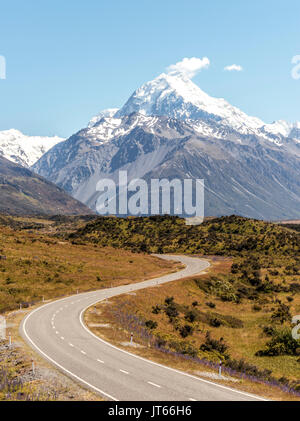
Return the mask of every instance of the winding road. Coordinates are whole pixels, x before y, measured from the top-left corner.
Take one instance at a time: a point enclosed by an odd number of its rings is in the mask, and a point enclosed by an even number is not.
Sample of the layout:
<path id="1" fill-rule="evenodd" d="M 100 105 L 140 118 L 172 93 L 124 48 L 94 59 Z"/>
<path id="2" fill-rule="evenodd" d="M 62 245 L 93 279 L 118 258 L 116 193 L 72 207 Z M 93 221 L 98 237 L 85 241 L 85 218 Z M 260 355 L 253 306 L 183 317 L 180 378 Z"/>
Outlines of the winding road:
<path id="1" fill-rule="evenodd" d="M 186 266 L 183 270 L 150 280 L 123 286 L 80 294 L 48 303 L 32 311 L 25 317 L 20 326 L 20 333 L 33 349 L 66 374 L 92 390 L 111 400 L 118 401 L 223 401 L 227 400 L 236 401 L 263 400 L 265 399 L 235 390 L 150 361 L 120 349 L 97 337 L 84 325 L 83 314 L 88 307 L 107 298 L 176 280 L 199 273 L 208 267 L 209 263 L 202 259 L 185 256 L 159 255 L 160 258 L 179 261 Z"/>

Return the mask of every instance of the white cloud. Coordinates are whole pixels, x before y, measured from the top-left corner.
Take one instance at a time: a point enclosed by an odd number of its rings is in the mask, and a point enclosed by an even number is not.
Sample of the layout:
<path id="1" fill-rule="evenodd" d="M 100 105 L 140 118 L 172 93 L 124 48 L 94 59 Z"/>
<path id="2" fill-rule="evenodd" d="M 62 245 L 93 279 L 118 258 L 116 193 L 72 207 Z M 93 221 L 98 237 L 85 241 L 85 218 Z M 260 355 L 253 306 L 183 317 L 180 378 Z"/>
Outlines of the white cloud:
<path id="1" fill-rule="evenodd" d="M 240 65 L 232 64 L 233 65 L 229 65 L 225 67 L 224 68 L 225 71 L 242 71 L 243 69 L 244 68 Z"/>
<path id="2" fill-rule="evenodd" d="M 192 78 L 201 70 L 208 67 L 210 65 L 210 61 L 207 57 L 199 58 L 194 57 L 190 58 L 185 58 L 181 61 L 169 66 L 167 69 L 168 74 L 177 73 L 183 74 L 191 78 Z"/>

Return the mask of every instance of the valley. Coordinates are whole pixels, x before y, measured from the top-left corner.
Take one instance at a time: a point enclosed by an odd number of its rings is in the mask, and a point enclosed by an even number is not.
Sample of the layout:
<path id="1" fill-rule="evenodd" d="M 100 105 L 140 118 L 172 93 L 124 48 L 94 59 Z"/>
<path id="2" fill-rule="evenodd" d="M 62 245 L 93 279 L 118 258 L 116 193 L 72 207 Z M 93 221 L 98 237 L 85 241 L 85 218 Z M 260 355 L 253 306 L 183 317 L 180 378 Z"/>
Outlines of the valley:
<path id="1" fill-rule="evenodd" d="M 1 312 L 26 311 L 42 302 L 73 294 L 130 284 L 162 274 L 179 270 L 182 266 L 149 255 L 149 253 L 181 253 L 207 259 L 212 267 L 203 274 L 109 299 L 108 305 L 99 303 L 90 307 L 85 316 L 93 332 L 122 348 L 133 330 L 136 347 L 129 351 L 188 372 L 214 373 L 219 360 L 223 361 L 225 376 L 238 378 L 242 372 L 246 377 L 235 384 L 225 378 L 223 383 L 256 394 L 262 394 L 265 382 L 273 383 L 267 396 L 272 399 L 296 399 L 299 386 L 299 343 L 291 338 L 292 317 L 300 312 L 299 232 L 283 226 L 234 216 L 208 219 L 199 226 L 186 226 L 183 219 L 173 217 L 123 218 L 96 217 L 92 215 L 84 217 L 67 216 L 49 218 L 1 217 L 1 255 L 6 257 L 0 263 L 1 290 L 0 295 Z M 3 361 L 5 367 L 11 363 Z"/>

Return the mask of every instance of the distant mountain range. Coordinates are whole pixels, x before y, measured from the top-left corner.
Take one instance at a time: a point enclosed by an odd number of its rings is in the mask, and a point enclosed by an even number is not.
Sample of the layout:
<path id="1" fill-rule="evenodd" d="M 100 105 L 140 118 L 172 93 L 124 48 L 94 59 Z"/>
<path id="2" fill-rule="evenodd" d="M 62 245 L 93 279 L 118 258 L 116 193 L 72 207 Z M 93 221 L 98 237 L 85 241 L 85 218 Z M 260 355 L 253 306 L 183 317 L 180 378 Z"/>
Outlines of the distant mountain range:
<path id="1" fill-rule="evenodd" d="M 138 177 L 149 178 L 184 178 L 189 177 L 204 178 L 206 187 L 205 204 L 205 214 L 213 216 L 235 214 L 263 219 L 288 219 L 300 217 L 300 123 L 291 124 L 283 121 L 267 124 L 255 117 L 251 117 L 222 99 L 212 98 L 185 76 L 178 74 L 162 74 L 152 81 L 146 83 L 133 94 L 122 108 L 105 110 L 91 120 L 88 126 L 45 153 L 33 167 L 35 171 L 63 188 L 73 196 L 95 210 L 98 194 L 95 189 L 98 179 L 108 176 L 117 180 L 118 170 L 127 169 L 130 179 Z"/>
<path id="2" fill-rule="evenodd" d="M 52 137 L 31 136 L 27 136 L 15 129 L 0 131 L 0 155 L 16 163 L 26 167 L 30 167 L 46 152 L 56 144 L 64 140 L 64 139 L 56 136 Z"/>
<path id="3" fill-rule="evenodd" d="M 300 215 L 300 123 L 289 123 L 281 120 L 268 125 L 258 118 L 249 116 L 223 99 L 215 98 L 208 95 L 183 74 L 162 74 L 137 89 L 121 109 L 115 108 L 102 111 L 91 120 L 87 126 L 64 141 L 56 138 L 47 143 L 47 147 L 54 141 L 54 146 L 44 153 L 40 146 L 33 156 L 29 151 L 23 164 L 28 165 L 39 158 L 31 167 L 34 171 L 62 188 L 75 198 L 95 210 L 98 196 L 96 185 L 99 179 L 108 177 L 117 180 L 118 170 L 128 170 L 129 178 L 203 178 L 206 186 L 205 203 L 205 216 L 212 216 L 235 214 L 262 219 L 298 219 Z M 13 153 L 4 147 L 4 152 L 16 161 L 23 157 Z"/>
<path id="4" fill-rule="evenodd" d="M 63 215 L 89 214 L 93 212 L 88 207 L 69 196 L 66 192 L 57 186 L 31 171 L 0 156 L 0 213 L 15 215 Z"/>

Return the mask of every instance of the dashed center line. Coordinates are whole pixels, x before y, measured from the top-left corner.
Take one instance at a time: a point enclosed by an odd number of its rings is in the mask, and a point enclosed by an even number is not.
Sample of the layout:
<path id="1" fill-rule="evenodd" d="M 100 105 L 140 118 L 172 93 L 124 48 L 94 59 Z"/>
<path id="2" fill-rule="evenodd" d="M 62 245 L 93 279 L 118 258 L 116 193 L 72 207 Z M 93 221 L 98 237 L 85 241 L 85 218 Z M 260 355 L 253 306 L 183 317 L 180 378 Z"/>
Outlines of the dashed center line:
<path id="1" fill-rule="evenodd" d="M 73 347 L 75 346 L 71 343 L 69 343 L 70 348 L 71 347 Z"/>
<path id="2" fill-rule="evenodd" d="M 121 372 L 125 374 L 129 374 L 130 373 L 124 370 L 120 369 L 120 373 Z"/>
<path id="3" fill-rule="evenodd" d="M 196 399 L 190 398 L 189 397 L 189 401 L 196 401 Z"/>
<path id="4" fill-rule="evenodd" d="M 86 352 L 82 350 L 81 349 L 81 353 L 84 355 L 86 355 Z"/>
<path id="5" fill-rule="evenodd" d="M 65 337 L 61 336 L 61 339 L 64 340 L 64 338 Z"/>
<path id="6" fill-rule="evenodd" d="M 161 388 L 161 386 L 149 381 L 147 383 L 155 387 L 160 388 Z"/>
<path id="7" fill-rule="evenodd" d="M 99 359 L 97 359 L 97 361 L 103 364 L 104 364 L 104 361 L 103 361 Z"/>

